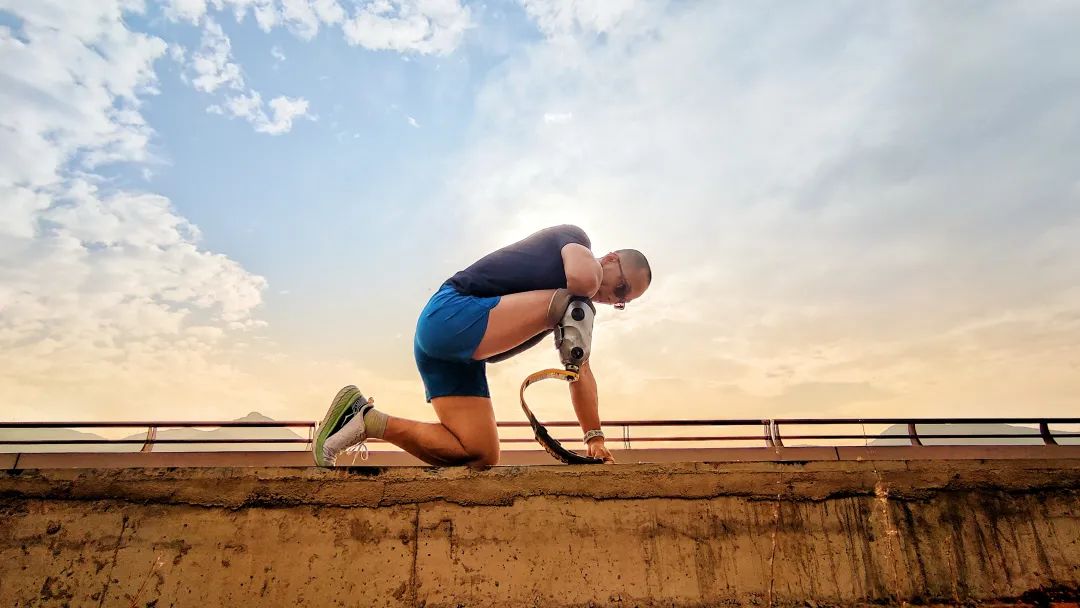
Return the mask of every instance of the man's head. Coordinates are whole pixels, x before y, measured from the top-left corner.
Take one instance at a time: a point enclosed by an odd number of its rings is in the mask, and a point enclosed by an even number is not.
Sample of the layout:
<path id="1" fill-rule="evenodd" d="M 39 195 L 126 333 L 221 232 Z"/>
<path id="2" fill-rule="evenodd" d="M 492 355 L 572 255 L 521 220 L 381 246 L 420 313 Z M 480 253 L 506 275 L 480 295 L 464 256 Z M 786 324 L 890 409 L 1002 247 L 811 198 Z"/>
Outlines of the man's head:
<path id="1" fill-rule="evenodd" d="M 618 308 L 639 297 L 648 289 L 652 279 L 651 267 L 643 254 L 635 249 L 622 249 L 606 254 L 599 261 L 604 272 L 599 290 L 593 298 L 594 302 L 614 305 Z"/>

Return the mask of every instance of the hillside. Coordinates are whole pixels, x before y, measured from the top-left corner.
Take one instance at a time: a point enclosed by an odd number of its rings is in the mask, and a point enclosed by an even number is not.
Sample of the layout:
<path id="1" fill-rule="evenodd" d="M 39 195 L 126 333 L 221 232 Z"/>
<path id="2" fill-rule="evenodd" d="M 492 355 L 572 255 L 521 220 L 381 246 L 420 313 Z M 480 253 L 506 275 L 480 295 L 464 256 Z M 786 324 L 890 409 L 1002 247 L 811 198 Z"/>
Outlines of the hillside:
<path id="1" fill-rule="evenodd" d="M 5 445 L 1 442 L 8 440 L 76 440 L 103 439 L 102 435 L 90 432 L 67 429 L 0 429 L 0 452 L 74 452 L 78 451 L 93 452 L 138 452 L 142 444 L 106 445 L 99 444 Z M 158 430 L 156 439 L 204 439 L 231 440 L 245 438 L 294 439 L 303 437 L 289 428 L 255 428 L 247 427 L 235 428 L 205 427 L 201 428 L 170 428 Z M 303 449 L 304 444 L 257 443 L 245 444 L 156 444 L 152 447 L 154 452 L 183 451 L 238 451 Z M 274 421 L 255 411 L 235 421 Z M 141 440 L 145 438 L 145 428 L 127 435 L 122 439 Z"/>
<path id="2" fill-rule="evenodd" d="M 1005 424 L 918 424 L 917 430 L 923 445 L 1043 445 L 1041 437 L 967 438 L 928 438 L 923 435 L 946 434 L 992 434 L 1019 435 L 1038 434 L 1038 428 L 1033 425 L 1029 427 Z M 870 441 L 871 445 L 879 446 L 892 445 L 909 445 L 907 438 L 892 439 L 887 437 L 907 434 L 907 425 L 893 425 L 880 434 L 881 438 Z"/>

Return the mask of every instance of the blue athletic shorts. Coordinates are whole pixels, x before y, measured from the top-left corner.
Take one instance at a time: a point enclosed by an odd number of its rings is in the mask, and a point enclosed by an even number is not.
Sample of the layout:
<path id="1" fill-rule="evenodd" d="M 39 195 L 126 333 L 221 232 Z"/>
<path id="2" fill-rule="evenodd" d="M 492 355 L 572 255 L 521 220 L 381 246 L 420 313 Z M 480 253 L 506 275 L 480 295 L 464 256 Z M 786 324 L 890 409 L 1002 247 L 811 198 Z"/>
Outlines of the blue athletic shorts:
<path id="1" fill-rule="evenodd" d="M 471 396 L 490 397 L 484 361 L 474 361 L 471 356 L 481 341 L 487 327 L 490 310 L 498 304 L 500 297 L 478 297 L 461 294 L 445 282 L 431 298 L 421 313 L 417 325 L 414 341 L 414 357 L 425 388 L 426 401 L 430 402 L 432 398 L 446 396 Z"/>

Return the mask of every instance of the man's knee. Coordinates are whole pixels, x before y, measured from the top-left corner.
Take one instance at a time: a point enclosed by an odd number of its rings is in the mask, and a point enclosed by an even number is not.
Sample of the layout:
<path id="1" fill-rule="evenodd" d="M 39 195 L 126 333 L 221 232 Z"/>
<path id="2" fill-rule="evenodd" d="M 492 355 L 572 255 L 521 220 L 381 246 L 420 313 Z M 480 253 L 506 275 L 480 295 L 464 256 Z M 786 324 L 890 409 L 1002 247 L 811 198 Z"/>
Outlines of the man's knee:
<path id="1" fill-rule="evenodd" d="M 432 398 L 432 404 L 441 423 L 456 440 L 457 445 L 452 454 L 447 454 L 448 460 L 447 464 L 457 466 L 479 464 L 485 466 L 491 466 L 498 463 L 500 446 L 498 431 L 490 398 L 477 396 L 444 396 Z"/>
<path id="2" fill-rule="evenodd" d="M 466 464 L 473 468 L 482 469 L 494 466 L 498 464 L 500 459 L 500 449 L 497 443 L 496 445 L 477 447 L 466 450 L 468 457 Z"/>

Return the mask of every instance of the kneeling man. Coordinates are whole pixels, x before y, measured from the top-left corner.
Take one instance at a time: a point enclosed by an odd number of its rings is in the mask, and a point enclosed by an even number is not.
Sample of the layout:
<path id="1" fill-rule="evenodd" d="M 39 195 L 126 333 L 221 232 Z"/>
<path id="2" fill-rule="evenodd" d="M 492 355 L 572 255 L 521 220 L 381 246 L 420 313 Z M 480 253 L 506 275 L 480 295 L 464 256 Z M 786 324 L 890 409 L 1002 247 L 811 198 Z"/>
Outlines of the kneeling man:
<path id="1" fill-rule="evenodd" d="M 573 295 L 621 309 L 647 291 L 653 277 L 646 257 L 635 249 L 620 249 L 595 259 L 588 236 L 577 226 L 563 225 L 544 229 L 518 242 L 491 253 L 444 282 L 420 314 L 414 341 L 414 354 L 428 400 L 434 408 L 440 423 L 427 423 L 390 416 L 374 408 L 373 400 L 365 398 L 355 386 L 346 386 L 337 393 L 318 430 L 312 449 L 318 466 L 333 466 L 340 451 L 374 437 L 384 439 L 427 463 L 441 466 L 466 465 L 481 469 L 498 463 L 500 451 L 497 429 L 485 371 L 486 361 L 514 355 L 540 341 L 560 320 Z M 587 440 L 588 455 L 613 462 L 600 431 L 596 382 L 587 361 L 581 368 L 579 380 L 569 384 L 572 403 Z"/>

